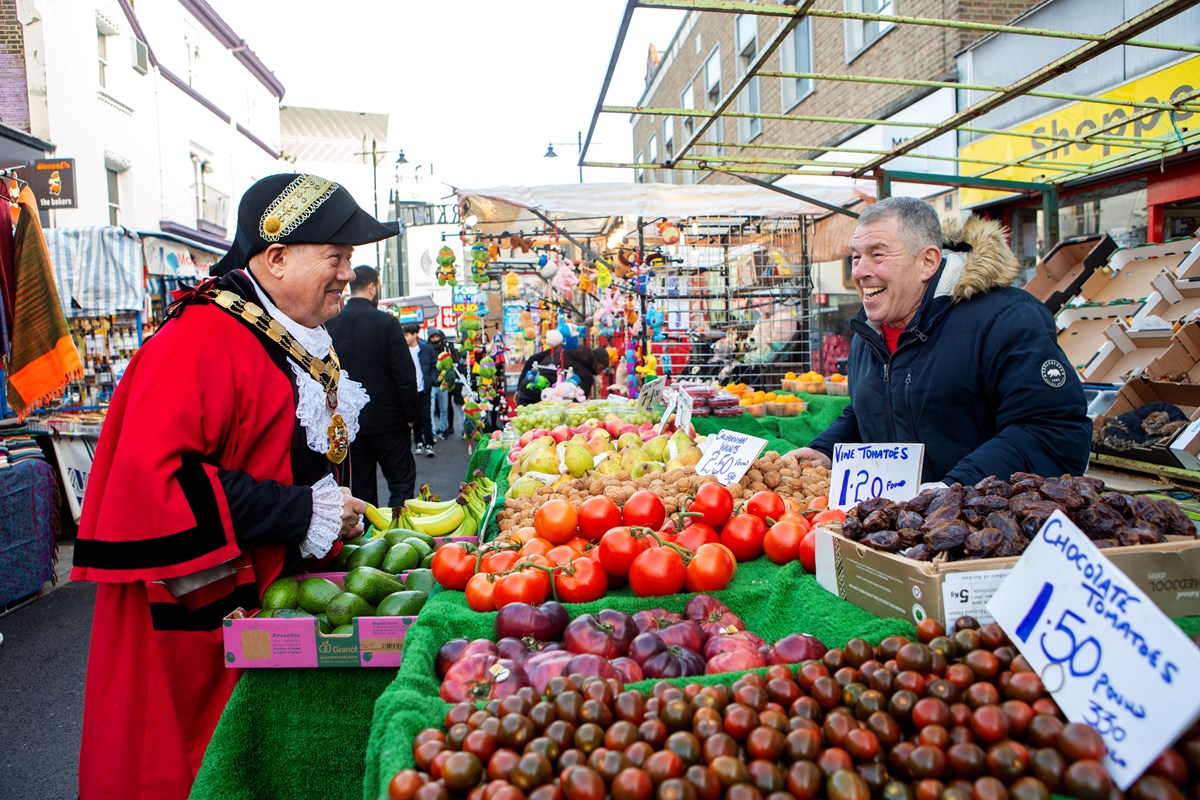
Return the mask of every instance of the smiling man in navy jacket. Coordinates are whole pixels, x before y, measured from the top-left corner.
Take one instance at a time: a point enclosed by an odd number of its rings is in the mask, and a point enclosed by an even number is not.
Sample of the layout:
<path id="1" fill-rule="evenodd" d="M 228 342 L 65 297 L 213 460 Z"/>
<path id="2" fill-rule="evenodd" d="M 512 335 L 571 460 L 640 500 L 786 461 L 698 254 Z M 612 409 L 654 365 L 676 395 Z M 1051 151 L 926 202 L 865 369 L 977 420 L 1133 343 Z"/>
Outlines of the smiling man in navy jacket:
<path id="1" fill-rule="evenodd" d="M 1021 266 L 1004 242 L 1000 224 L 974 217 L 942 227 L 933 208 L 917 198 L 891 197 L 868 207 L 861 216 L 852 239 L 853 278 L 864 308 L 851 322 L 855 332 L 848 367 L 851 404 L 810 446 L 793 452 L 800 457 L 829 468 L 835 443 L 924 443 L 923 481 L 971 484 L 992 474 L 1005 479 L 1018 470 L 1042 475 L 1081 474 L 1087 468 L 1091 429 L 1080 379 L 1057 343 L 1054 320 L 1046 308 L 1028 292 L 1008 286 Z"/>

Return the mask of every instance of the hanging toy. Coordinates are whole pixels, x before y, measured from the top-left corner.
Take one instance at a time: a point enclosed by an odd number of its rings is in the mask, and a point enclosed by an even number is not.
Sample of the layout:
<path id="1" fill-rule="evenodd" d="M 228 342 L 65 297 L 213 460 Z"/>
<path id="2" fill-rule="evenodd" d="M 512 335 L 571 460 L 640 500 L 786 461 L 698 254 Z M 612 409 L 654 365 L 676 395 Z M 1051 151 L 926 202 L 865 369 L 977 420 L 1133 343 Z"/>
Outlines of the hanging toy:
<path id="1" fill-rule="evenodd" d="M 482 323 L 475 312 L 469 311 L 463 314 L 458 324 L 458 330 L 459 336 L 465 348 L 472 349 L 482 328 Z"/>
<path id="2" fill-rule="evenodd" d="M 662 331 L 663 315 L 661 311 L 655 306 L 651 305 L 648 309 L 646 315 L 646 325 L 652 329 L 652 341 L 661 341 L 665 338 Z"/>
<path id="3" fill-rule="evenodd" d="M 609 287 L 612 282 L 612 276 L 608 266 L 600 260 L 595 261 L 596 271 L 596 285 L 599 290 L 603 290 Z"/>
<path id="4" fill-rule="evenodd" d="M 438 356 L 435 363 L 438 375 L 437 385 L 439 389 L 447 391 L 453 388 L 454 378 L 454 363 L 448 351 L 443 351 Z"/>
<path id="5" fill-rule="evenodd" d="M 535 338 L 536 334 L 531 312 L 527 309 L 520 312 L 518 319 L 524 337 L 526 341 L 531 341 Z"/>
<path id="6" fill-rule="evenodd" d="M 487 280 L 486 268 L 489 260 L 488 247 L 480 241 L 471 247 L 472 265 L 472 279 L 477 283 L 485 283 Z"/>
<path id="7" fill-rule="evenodd" d="M 615 332 L 619 313 L 617 306 L 620 295 L 616 290 L 610 287 L 603 294 L 594 318 L 597 329 L 601 335 L 612 336 Z"/>
<path id="8" fill-rule="evenodd" d="M 664 243 L 668 245 L 674 245 L 680 242 L 681 234 L 678 225 L 665 219 L 657 223 L 657 229 Z"/>
<path id="9" fill-rule="evenodd" d="M 555 253 L 557 261 L 557 266 L 554 278 L 551 280 L 551 284 L 560 294 L 565 299 L 569 300 L 573 298 L 574 288 L 579 285 L 579 278 L 566 260 L 559 257 Z"/>
<path id="10" fill-rule="evenodd" d="M 547 377 L 535 368 L 531 368 L 522 378 L 525 383 L 525 388 L 531 391 L 540 393 L 551 385 Z"/>
<path id="11" fill-rule="evenodd" d="M 616 277 L 620 279 L 627 277 L 632 267 L 632 263 L 629 258 L 625 255 L 624 251 L 618 251 L 617 256 L 617 263 L 614 268 Z"/>
<path id="12" fill-rule="evenodd" d="M 662 366 L 664 375 L 670 375 L 672 371 L 672 361 L 669 353 L 664 353 L 662 357 Z"/>
<path id="13" fill-rule="evenodd" d="M 512 299 L 519 297 L 519 279 L 517 274 L 513 271 L 509 271 L 505 276 L 505 285 L 504 294 L 506 298 Z"/>
<path id="14" fill-rule="evenodd" d="M 489 243 L 487 248 L 488 254 L 488 264 L 498 260 L 500 248 L 496 242 Z"/>
<path id="15" fill-rule="evenodd" d="M 436 272 L 437 281 L 440 286 L 449 285 L 454 286 L 456 282 L 456 276 L 455 263 L 456 257 L 453 251 L 450 247 L 444 245 L 440 249 L 436 258 L 438 266 Z"/>
<path id="16" fill-rule="evenodd" d="M 578 287 L 580 292 L 586 294 L 590 293 L 592 289 L 592 282 L 590 277 L 586 272 L 579 276 Z"/>
<path id="17" fill-rule="evenodd" d="M 635 368 L 636 373 L 642 376 L 642 383 L 643 385 L 657 377 L 658 373 L 657 364 L 657 359 L 648 347 L 644 356 L 642 365 Z"/>
<path id="18" fill-rule="evenodd" d="M 464 413 L 463 422 L 463 438 L 469 442 L 476 443 L 480 441 L 482 437 L 482 427 L 480 418 L 481 412 L 481 408 L 479 404 L 473 400 L 468 399 L 464 402 L 463 409 Z"/>
<path id="19" fill-rule="evenodd" d="M 566 350 L 573 350 L 579 346 L 579 339 L 578 330 L 564 320 L 558 325 L 557 332 L 561 335 L 562 345 Z"/>
<path id="20" fill-rule="evenodd" d="M 637 389 L 638 383 L 637 350 L 635 342 L 631 339 L 626 346 L 625 362 L 628 397 L 632 399 L 637 397 Z"/>
<path id="21" fill-rule="evenodd" d="M 636 312 L 632 295 L 626 295 L 625 312 L 625 321 L 627 325 L 633 325 L 637 322 L 638 316 L 637 312 Z"/>
<path id="22" fill-rule="evenodd" d="M 496 364 L 494 359 L 490 356 L 485 356 L 476 364 L 475 371 L 478 376 L 481 396 L 489 400 L 493 399 L 498 395 L 494 384 L 496 372 Z"/>

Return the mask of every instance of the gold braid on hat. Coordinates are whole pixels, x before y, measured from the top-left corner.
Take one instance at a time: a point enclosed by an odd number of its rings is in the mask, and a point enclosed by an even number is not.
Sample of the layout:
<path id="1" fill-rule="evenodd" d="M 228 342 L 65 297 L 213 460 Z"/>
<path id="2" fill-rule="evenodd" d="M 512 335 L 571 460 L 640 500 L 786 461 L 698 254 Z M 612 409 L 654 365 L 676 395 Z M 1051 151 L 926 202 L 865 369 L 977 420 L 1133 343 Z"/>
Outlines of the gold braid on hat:
<path id="1" fill-rule="evenodd" d="M 339 188 L 336 183 L 311 175 L 300 175 L 287 186 L 284 190 L 264 211 L 260 221 L 259 234 L 265 241 L 276 242 L 294 231 L 324 203 Z"/>

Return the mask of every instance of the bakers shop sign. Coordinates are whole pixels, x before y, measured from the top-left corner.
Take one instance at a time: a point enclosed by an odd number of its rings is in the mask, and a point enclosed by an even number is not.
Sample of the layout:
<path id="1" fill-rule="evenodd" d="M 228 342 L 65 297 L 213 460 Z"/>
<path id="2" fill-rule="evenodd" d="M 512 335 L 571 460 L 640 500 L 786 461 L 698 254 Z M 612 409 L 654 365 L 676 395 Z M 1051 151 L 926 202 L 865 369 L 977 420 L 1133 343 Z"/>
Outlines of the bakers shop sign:
<path id="1" fill-rule="evenodd" d="M 39 210 L 51 210 L 76 207 L 75 159 L 34 160 L 30 181 L 32 190 L 37 200 Z"/>

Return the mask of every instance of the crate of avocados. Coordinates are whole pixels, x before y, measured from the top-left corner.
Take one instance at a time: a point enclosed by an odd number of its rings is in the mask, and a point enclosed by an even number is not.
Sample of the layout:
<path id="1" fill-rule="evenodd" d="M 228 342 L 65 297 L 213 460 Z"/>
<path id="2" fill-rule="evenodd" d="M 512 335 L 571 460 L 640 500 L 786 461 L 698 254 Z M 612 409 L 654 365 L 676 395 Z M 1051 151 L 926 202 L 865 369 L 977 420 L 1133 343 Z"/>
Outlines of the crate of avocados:
<path id="1" fill-rule="evenodd" d="M 226 667 L 234 668 L 398 667 L 400 663 L 405 636 L 435 584 L 430 569 L 413 569 L 393 574 L 373 567 L 360 566 L 344 573 L 304 573 L 279 579 L 268 586 L 263 595 L 263 608 L 254 611 L 236 610 L 222 620 Z"/>

